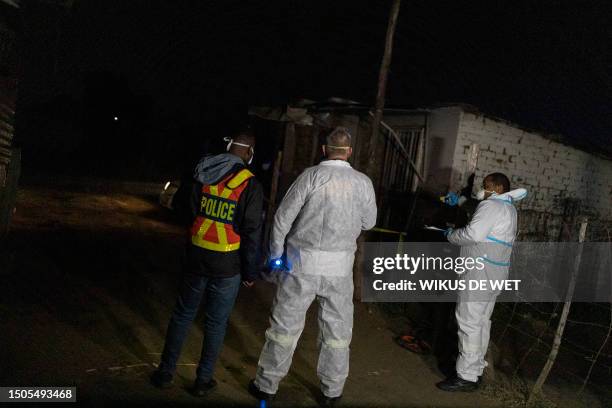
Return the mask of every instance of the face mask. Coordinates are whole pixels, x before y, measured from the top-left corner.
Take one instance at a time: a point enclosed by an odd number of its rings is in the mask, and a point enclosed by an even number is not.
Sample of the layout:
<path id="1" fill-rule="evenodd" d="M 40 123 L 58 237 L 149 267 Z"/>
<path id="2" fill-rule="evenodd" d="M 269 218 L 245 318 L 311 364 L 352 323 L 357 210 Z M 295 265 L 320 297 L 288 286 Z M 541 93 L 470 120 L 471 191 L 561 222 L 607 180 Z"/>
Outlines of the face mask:
<path id="1" fill-rule="evenodd" d="M 481 189 L 475 194 L 475 198 L 480 201 L 481 201 L 485 199 L 485 195 L 486 193 L 490 193 L 492 194 L 496 192 L 494 191 L 490 191 L 483 189 Z"/>
<path id="2" fill-rule="evenodd" d="M 224 138 L 224 141 L 227 141 L 228 143 L 226 147 L 226 151 L 229 151 L 232 145 L 233 144 L 244 147 L 248 147 L 251 153 L 251 157 L 247 163 L 249 166 L 252 162 L 254 157 L 254 150 L 252 146 L 246 144 L 235 142 L 230 138 Z"/>

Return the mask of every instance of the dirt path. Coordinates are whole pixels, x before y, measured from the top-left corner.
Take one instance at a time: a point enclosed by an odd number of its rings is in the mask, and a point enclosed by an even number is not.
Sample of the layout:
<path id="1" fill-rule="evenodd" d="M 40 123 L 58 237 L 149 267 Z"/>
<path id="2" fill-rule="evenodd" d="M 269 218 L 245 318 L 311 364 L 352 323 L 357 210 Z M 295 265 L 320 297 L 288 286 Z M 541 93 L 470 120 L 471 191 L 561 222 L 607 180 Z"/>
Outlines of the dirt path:
<path id="1" fill-rule="evenodd" d="M 261 282 L 252 290 L 243 290 L 231 319 L 225 345 L 215 376 L 220 384 L 219 390 L 204 401 L 192 397 L 183 389 L 192 383 L 202 338 L 201 324 L 194 325 L 180 361 L 175 387 L 167 391 L 159 391 L 148 384 L 148 377 L 158 360 L 178 282 L 180 258 L 184 239 L 182 231 L 155 202 L 154 186 L 132 184 L 128 193 L 124 186 L 99 192 L 73 185 L 64 191 L 41 187 L 25 187 L 19 194 L 18 209 L 9 240 L 1 251 L 0 277 L 6 290 L 0 300 L 0 341 L 0 385 L 77 385 L 79 401 L 88 405 L 105 405 L 122 402 L 145 405 L 258 406 L 245 390 L 249 379 L 253 377 L 267 322 L 273 287 Z M 396 347 L 392 341 L 393 335 L 386 321 L 362 304 L 356 306 L 355 326 L 351 360 L 351 373 L 346 386 L 343 406 L 360 407 L 494 407 L 502 405 L 480 393 L 454 395 L 438 391 L 433 384 L 441 379 L 432 360 L 417 356 Z M 318 388 L 315 308 L 313 307 L 293 362 L 292 371 L 282 384 L 274 407 L 314 407 Z"/>

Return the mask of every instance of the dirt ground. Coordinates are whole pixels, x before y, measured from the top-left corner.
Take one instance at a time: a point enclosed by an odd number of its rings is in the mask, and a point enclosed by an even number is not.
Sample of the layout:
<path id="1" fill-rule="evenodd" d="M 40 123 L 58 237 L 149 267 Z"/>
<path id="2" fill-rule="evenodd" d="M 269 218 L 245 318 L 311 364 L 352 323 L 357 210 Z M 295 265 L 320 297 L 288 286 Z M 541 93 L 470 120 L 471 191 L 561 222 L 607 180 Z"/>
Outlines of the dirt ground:
<path id="1" fill-rule="evenodd" d="M 216 377 L 220 385 L 217 391 L 204 400 L 193 397 L 184 390 L 193 382 L 203 334 L 200 314 L 193 327 L 180 360 L 175 387 L 162 392 L 147 383 L 163 346 L 165 330 L 176 295 L 180 274 L 180 261 L 184 244 L 184 231 L 171 220 L 171 215 L 156 203 L 161 184 L 88 182 L 65 180 L 61 182 L 29 183 L 20 189 L 17 209 L 10 234 L 0 253 L 0 277 L 4 289 L 0 301 L 0 386 L 77 386 L 77 400 L 84 405 L 106 406 L 117 403 L 178 406 L 191 405 L 257 407 L 257 403 L 246 391 L 247 383 L 254 375 L 267 324 L 273 289 L 269 283 L 260 282 L 252 289 L 242 289 L 230 322 L 223 352 L 217 367 Z M 503 405 L 488 393 L 456 394 L 440 392 L 433 384 L 443 378 L 432 359 L 412 354 L 395 346 L 390 322 L 365 304 L 357 304 L 351 355 L 351 373 L 347 382 L 342 407 L 498 407 Z M 315 307 L 312 307 L 293 362 L 292 370 L 282 384 L 273 407 L 315 407 L 318 393 Z"/>

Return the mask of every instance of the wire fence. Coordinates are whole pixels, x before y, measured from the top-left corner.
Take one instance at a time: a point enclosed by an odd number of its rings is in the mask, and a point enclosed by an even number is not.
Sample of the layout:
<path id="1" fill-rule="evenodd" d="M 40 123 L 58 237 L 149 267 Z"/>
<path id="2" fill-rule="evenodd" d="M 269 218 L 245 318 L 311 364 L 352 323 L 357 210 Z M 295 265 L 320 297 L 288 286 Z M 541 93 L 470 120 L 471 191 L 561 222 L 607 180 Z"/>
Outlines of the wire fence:
<path id="1" fill-rule="evenodd" d="M 564 328 L 549 380 L 556 382 L 563 381 L 576 386 L 576 395 L 581 396 L 587 389 L 600 397 L 604 405 L 612 403 L 612 321 L 612 303 L 573 303 L 566 319 L 562 315 L 563 303 L 522 303 L 498 303 L 493 318 L 493 332 L 491 338 L 497 349 L 502 350 L 505 357 L 495 362 L 498 368 L 510 374 L 511 378 L 524 380 L 537 378 L 551 355 L 551 351 L 555 346 L 555 335 L 561 319 Z M 611 242 L 612 227 L 608 224 L 591 220 L 587 225 L 587 232 L 585 242 Z M 563 222 L 562 229 L 565 233 L 565 240 L 576 241 L 576 234 L 580 221 Z"/>

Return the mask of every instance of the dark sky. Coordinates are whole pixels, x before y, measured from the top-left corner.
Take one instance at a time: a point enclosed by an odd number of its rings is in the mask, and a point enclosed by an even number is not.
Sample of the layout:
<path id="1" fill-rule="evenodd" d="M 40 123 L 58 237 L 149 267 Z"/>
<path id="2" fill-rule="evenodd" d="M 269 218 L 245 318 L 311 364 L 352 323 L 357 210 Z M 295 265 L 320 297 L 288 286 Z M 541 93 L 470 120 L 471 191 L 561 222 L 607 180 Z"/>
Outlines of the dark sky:
<path id="1" fill-rule="evenodd" d="M 20 89 L 23 105 L 31 105 L 66 94 L 78 99 L 87 93 L 106 91 L 105 102 L 109 106 L 117 101 L 107 94 L 134 95 L 176 119 L 193 123 L 206 110 L 215 105 L 239 105 L 282 102 L 301 97 L 316 99 L 338 96 L 373 104 L 390 1 L 174 1 L 76 0 L 69 11 L 52 13 L 47 5 L 25 8 L 24 75 Z M 388 104 L 418 106 L 460 101 L 528 127 L 565 134 L 577 142 L 586 143 L 609 152 L 612 126 L 612 13 L 607 1 L 413 1 L 403 0 L 388 87 Z"/>

